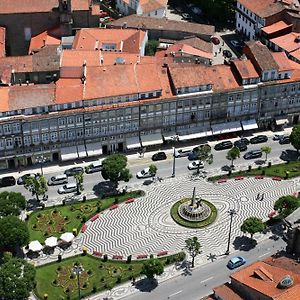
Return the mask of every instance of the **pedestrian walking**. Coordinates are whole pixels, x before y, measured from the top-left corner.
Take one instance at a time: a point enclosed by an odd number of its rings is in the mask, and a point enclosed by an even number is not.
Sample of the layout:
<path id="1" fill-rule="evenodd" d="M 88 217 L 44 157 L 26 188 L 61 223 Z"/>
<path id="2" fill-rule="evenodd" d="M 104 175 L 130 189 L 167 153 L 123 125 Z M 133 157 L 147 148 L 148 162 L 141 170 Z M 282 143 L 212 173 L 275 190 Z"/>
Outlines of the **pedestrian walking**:
<path id="1" fill-rule="evenodd" d="M 222 49 L 222 48 L 220 46 L 219 51 L 220 54 Z"/>
<path id="2" fill-rule="evenodd" d="M 260 193 L 258 193 L 256 199 L 257 200 L 261 199 L 260 198 Z"/>
<path id="3" fill-rule="evenodd" d="M 263 201 L 264 199 L 264 195 L 266 194 L 262 193 L 260 201 Z"/>

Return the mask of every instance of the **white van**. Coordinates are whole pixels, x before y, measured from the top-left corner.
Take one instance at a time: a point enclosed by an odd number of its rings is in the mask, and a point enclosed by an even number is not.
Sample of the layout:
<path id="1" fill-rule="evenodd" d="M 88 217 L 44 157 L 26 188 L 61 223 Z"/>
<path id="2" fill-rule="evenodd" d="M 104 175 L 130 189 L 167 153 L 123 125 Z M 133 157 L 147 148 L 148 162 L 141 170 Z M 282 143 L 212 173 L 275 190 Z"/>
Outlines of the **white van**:
<path id="1" fill-rule="evenodd" d="M 102 165 L 100 161 L 95 161 L 97 162 L 94 162 L 91 164 L 85 167 L 85 171 L 88 175 L 89 174 L 97 172 L 100 172 L 102 169 Z"/>
<path id="2" fill-rule="evenodd" d="M 174 156 L 177 158 L 182 157 L 186 157 L 193 151 L 190 149 L 175 149 L 174 152 Z"/>
<path id="3" fill-rule="evenodd" d="M 52 176 L 48 181 L 48 185 L 54 185 L 67 184 L 68 182 L 68 178 L 66 174 L 62 174 L 60 175 Z"/>

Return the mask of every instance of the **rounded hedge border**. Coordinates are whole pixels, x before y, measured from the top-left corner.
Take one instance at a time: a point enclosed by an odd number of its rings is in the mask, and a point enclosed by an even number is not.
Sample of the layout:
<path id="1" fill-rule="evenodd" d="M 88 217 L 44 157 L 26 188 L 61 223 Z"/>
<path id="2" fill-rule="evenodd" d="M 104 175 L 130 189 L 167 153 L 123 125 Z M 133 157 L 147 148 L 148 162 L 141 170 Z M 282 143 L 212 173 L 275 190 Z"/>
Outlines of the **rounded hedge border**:
<path id="1" fill-rule="evenodd" d="M 206 200 L 202 199 L 202 201 L 206 203 L 210 208 L 211 209 L 211 213 L 209 217 L 207 219 L 200 222 L 190 222 L 186 220 L 182 219 L 178 213 L 178 209 L 181 204 L 192 200 L 189 198 L 184 198 L 174 203 L 171 208 L 171 216 L 176 223 L 182 226 L 190 228 L 202 228 L 207 226 L 213 223 L 215 220 L 217 216 L 217 208 L 210 202 Z"/>

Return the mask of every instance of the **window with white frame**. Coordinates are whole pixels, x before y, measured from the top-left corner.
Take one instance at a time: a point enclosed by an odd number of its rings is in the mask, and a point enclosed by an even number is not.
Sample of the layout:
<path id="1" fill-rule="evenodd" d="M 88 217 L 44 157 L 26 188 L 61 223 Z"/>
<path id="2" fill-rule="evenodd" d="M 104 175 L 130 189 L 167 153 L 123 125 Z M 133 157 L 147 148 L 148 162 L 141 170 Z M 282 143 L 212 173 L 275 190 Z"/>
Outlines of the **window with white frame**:
<path id="1" fill-rule="evenodd" d="M 27 146 L 31 145 L 31 136 L 24 136 L 23 141 L 24 141 L 24 145 Z"/>
<path id="2" fill-rule="evenodd" d="M 40 139 L 39 135 L 32 135 L 32 143 L 35 144 L 39 144 L 40 140 Z"/>
<path id="3" fill-rule="evenodd" d="M 42 136 L 42 143 L 48 143 L 49 141 L 49 134 L 47 133 L 43 133 Z"/>
<path id="4" fill-rule="evenodd" d="M 50 139 L 52 142 L 56 142 L 58 139 L 58 133 L 55 131 L 54 131 L 50 133 Z"/>

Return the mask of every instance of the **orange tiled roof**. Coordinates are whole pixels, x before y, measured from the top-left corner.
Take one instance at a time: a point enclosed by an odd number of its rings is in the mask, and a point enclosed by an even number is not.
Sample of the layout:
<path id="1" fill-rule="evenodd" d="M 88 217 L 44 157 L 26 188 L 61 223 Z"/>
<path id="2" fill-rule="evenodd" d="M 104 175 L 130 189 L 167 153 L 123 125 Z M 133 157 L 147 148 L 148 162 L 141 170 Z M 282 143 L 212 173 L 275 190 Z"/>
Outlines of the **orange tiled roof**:
<path id="1" fill-rule="evenodd" d="M 2 65 L 11 66 L 11 68 L 15 70 L 16 73 L 21 72 L 32 72 L 33 68 L 33 56 L 29 55 L 25 56 L 13 56 L 0 58 L 0 66 Z"/>
<path id="2" fill-rule="evenodd" d="M 108 65 L 112 65 L 116 64 L 116 60 L 119 58 L 121 58 L 124 60 L 124 64 L 132 64 L 136 63 L 141 60 L 139 59 L 141 58 L 139 54 L 122 52 L 123 53 L 103 51 L 101 53 L 103 60 L 102 66 Z"/>
<path id="3" fill-rule="evenodd" d="M 0 87 L 0 111 L 3 112 L 9 111 L 9 87 Z"/>
<path id="4" fill-rule="evenodd" d="M 197 37 L 191 37 L 193 38 L 189 38 L 181 40 L 175 43 L 181 43 L 186 44 L 198 49 L 206 52 L 211 53 L 213 52 L 213 44 L 210 42 L 205 41 Z"/>
<path id="5" fill-rule="evenodd" d="M 50 35 L 49 35 L 47 31 L 45 31 L 31 38 L 30 44 L 29 48 L 28 53 L 31 54 L 37 50 L 42 48 L 46 46 L 47 45 L 60 45 L 60 39 L 54 37 Z"/>
<path id="6" fill-rule="evenodd" d="M 293 69 L 292 68 L 290 64 L 290 58 L 289 60 L 285 53 L 286 52 L 271 52 L 272 55 L 276 62 L 279 67 L 279 72 L 285 71 L 289 71 Z"/>
<path id="7" fill-rule="evenodd" d="M 243 298 L 241 297 L 231 288 L 229 283 L 226 283 L 213 289 L 215 295 L 216 295 L 222 299 L 231 300 L 243 300 Z"/>
<path id="8" fill-rule="evenodd" d="M 84 86 L 82 83 L 81 79 L 70 79 L 60 78 L 56 83 L 56 91 L 55 98 L 56 96 L 55 103 L 59 103 L 59 104 L 72 102 L 79 101 L 83 99 L 83 94 Z"/>
<path id="9" fill-rule="evenodd" d="M 115 51 L 121 51 L 133 53 L 139 53 L 141 44 L 140 44 L 144 37 L 146 33 L 144 31 L 132 29 L 118 29 L 90 28 L 82 29 L 77 32 L 73 44 L 73 49 L 82 50 L 90 50 L 101 49 L 103 44 L 115 44 L 116 48 Z"/>
<path id="10" fill-rule="evenodd" d="M 179 52 L 182 53 L 190 55 L 202 57 L 208 59 L 212 59 L 212 53 L 208 53 L 203 51 L 199 49 L 197 49 L 189 45 L 185 44 L 182 43 L 182 44 L 177 43 L 173 45 L 169 46 L 165 53 L 167 54 L 171 54 L 172 52 L 179 53 Z"/>
<path id="11" fill-rule="evenodd" d="M 258 74 L 250 60 L 244 60 L 236 59 L 231 62 L 233 63 L 242 79 L 258 78 L 259 76 L 259 74 Z"/>
<path id="12" fill-rule="evenodd" d="M 100 66 L 101 55 L 101 51 L 89 50 L 73 50 L 69 49 L 67 50 L 63 50 L 61 57 L 61 61 L 60 66 L 63 67 L 69 67 L 82 66 L 85 61 L 87 66 Z"/>
<path id="13" fill-rule="evenodd" d="M 230 275 L 231 279 L 236 281 L 243 285 L 248 287 L 259 292 L 260 293 L 272 298 L 273 299 L 287 300 L 298 299 L 289 297 L 300 291 L 300 275 L 287 270 L 272 266 L 264 262 L 259 261 L 247 267 Z M 281 279 L 286 275 L 290 275 L 293 279 L 294 283 L 290 288 L 286 289 L 279 289 L 277 286 Z M 256 272 L 261 272 L 268 277 L 262 276 L 262 277 Z"/>
<path id="14" fill-rule="evenodd" d="M 238 0 L 242 5 L 252 12 L 260 17 L 264 18 L 278 13 L 284 10 L 285 8 L 279 1 L 277 2 L 273 0 Z"/>
<path id="15" fill-rule="evenodd" d="M 5 55 L 5 43 L 6 29 L 4 27 L 0 27 L 0 57 L 4 57 Z"/>
<path id="16" fill-rule="evenodd" d="M 269 41 L 271 42 L 288 52 L 290 52 L 300 48 L 300 44 L 297 40 L 299 36 L 299 33 L 293 32 L 291 32 L 291 33 L 274 38 Z"/>
<path id="17" fill-rule="evenodd" d="M 265 32 L 267 34 L 271 34 L 276 32 L 293 26 L 292 25 L 291 23 L 290 25 L 285 22 L 281 20 L 268 26 L 262 28 L 261 31 Z"/>
<path id="18" fill-rule="evenodd" d="M 142 9 L 143 13 L 149 13 L 159 9 L 166 8 L 168 0 L 140 0 L 140 5 Z"/>
<path id="19" fill-rule="evenodd" d="M 57 0 L 5 0 L 1 0 L 0 10 L 0 14 L 5 14 L 28 13 L 51 12 L 55 8 L 59 6 L 59 1 Z M 83 10 L 89 10 L 90 0 L 71 0 L 72 11 Z"/>

